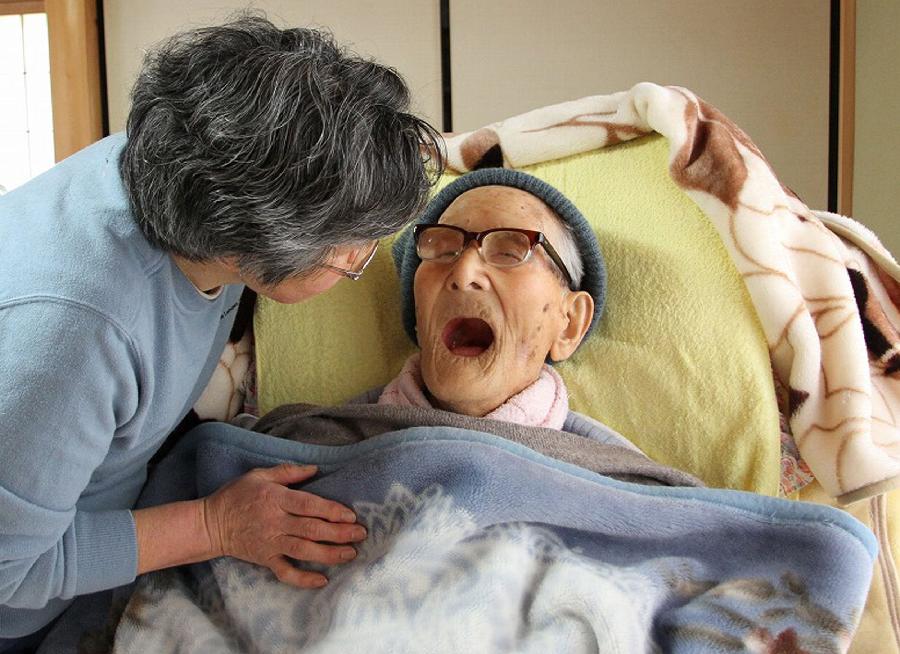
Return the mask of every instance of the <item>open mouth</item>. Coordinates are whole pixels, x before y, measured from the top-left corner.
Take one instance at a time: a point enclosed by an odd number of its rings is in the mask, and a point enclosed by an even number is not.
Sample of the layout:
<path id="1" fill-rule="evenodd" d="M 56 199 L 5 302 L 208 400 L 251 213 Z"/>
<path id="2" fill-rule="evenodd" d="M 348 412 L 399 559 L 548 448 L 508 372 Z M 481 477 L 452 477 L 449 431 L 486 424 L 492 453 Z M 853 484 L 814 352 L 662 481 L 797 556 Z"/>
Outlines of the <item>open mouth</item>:
<path id="1" fill-rule="evenodd" d="M 467 357 L 477 357 L 490 348 L 494 341 L 493 331 L 489 324 L 479 318 L 456 318 L 449 321 L 443 330 L 442 339 L 446 347 L 455 355 Z"/>

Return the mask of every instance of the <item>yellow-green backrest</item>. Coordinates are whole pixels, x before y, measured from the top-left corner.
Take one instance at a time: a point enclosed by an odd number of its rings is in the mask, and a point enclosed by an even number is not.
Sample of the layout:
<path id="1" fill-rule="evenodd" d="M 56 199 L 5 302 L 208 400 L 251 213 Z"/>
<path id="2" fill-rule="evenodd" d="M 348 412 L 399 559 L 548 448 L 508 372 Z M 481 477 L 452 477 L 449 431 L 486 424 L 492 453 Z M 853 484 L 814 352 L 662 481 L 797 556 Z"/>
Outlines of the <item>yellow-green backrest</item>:
<path id="1" fill-rule="evenodd" d="M 594 225 L 608 268 L 608 300 L 600 326 L 569 361 L 556 366 L 569 388 L 571 407 L 602 421 L 626 436 L 656 460 L 693 473 L 712 486 L 738 488 L 775 495 L 780 474 L 780 447 L 777 410 L 766 343 L 748 294 L 715 229 L 701 211 L 668 177 L 666 140 L 652 136 L 614 147 L 524 168 L 564 192 Z M 331 291 L 300 305 L 285 306 L 261 298 L 255 321 L 259 405 L 262 413 L 287 402 L 339 403 L 392 379 L 414 348 L 401 328 L 397 277 L 390 256 L 390 242 L 385 242 L 361 282 L 342 282 Z M 454 179 L 446 175 L 441 186 Z"/>

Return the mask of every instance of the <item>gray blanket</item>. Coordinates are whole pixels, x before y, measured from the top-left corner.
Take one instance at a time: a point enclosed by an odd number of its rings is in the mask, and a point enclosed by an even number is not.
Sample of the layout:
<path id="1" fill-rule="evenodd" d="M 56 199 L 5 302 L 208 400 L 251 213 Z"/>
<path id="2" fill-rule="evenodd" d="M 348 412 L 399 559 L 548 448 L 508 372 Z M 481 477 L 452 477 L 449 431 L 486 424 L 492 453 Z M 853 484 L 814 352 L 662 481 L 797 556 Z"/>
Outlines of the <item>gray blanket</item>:
<path id="1" fill-rule="evenodd" d="M 350 404 L 334 407 L 290 403 L 277 408 L 259 420 L 253 427 L 254 431 L 309 444 L 336 446 L 354 444 L 386 433 L 414 427 L 451 427 L 496 435 L 552 458 L 619 480 L 651 485 L 684 486 L 702 486 L 701 482 L 687 473 L 655 463 L 638 451 L 619 444 L 610 444 L 617 435 L 601 426 L 572 413 L 564 426 L 580 431 L 576 433 L 467 416 L 432 408 L 370 404 Z"/>

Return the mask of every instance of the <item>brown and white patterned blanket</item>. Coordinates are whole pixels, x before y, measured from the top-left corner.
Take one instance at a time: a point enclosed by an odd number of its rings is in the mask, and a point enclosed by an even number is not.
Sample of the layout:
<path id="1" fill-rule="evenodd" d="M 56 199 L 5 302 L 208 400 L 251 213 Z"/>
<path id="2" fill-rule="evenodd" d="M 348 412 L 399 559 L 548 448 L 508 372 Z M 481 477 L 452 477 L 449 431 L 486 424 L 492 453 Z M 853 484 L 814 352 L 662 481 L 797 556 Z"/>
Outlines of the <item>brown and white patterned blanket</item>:
<path id="1" fill-rule="evenodd" d="M 468 133 L 446 137 L 450 170 L 463 172 L 486 166 L 520 167 L 613 145 L 657 131 L 670 141 L 670 176 L 711 219 L 745 282 L 768 340 L 775 382 L 785 389 L 783 411 L 802 457 L 826 491 L 844 504 L 900 487 L 900 314 L 900 268 L 874 235 L 852 219 L 810 210 L 777 176 L 751 139 L 723 114 L 684 88 L 641 83 L 626 92 L 590 97 L 538 109 Z"/>

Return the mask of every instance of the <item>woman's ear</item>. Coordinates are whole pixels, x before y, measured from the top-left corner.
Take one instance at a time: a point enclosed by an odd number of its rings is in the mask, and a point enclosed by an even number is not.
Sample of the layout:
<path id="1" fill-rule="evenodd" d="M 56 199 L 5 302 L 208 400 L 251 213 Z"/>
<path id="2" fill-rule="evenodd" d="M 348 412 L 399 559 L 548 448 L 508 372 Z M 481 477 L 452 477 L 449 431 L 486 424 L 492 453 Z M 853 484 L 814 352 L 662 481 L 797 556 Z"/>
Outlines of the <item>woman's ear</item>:
<path id="1" fill-rule="evenodd" d="M 241 273 L 237 257 L 231 256 L 227 256 L 219 259 L 217 261 L 223 269 L 230 273 L 240 277 Z"/>
<path id="2" fill-rule="evenodd" d="M 569 292 L 565 302 L 565 315 L 567 322 L 551 346 L 549 356 L 552 361 L 564 361 L 576 350 L 584 337 L 591 323 L 594 310 L 594 302 L 590 294 L 584 291 Z"/>

